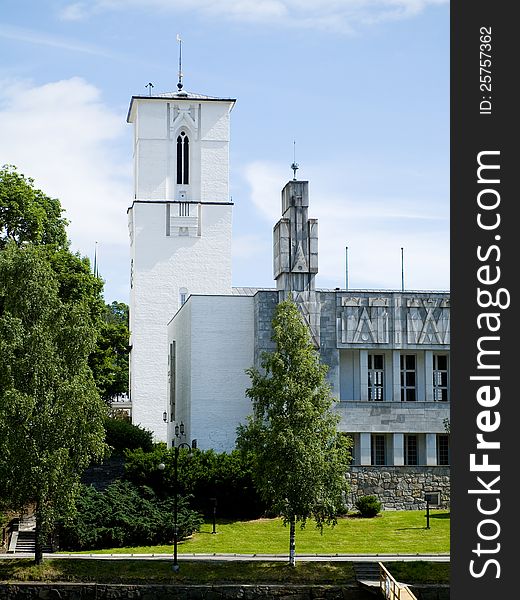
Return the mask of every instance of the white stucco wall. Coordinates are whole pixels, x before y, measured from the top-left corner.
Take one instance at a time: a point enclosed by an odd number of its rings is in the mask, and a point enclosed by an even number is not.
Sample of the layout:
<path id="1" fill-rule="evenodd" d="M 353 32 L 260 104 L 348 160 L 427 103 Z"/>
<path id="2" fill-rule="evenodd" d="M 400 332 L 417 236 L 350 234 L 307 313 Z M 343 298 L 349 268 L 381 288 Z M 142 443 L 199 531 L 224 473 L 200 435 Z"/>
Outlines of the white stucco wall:
<path id="1" fill-rule="evenodd" d="M 176 315 L 168 327 L 169 341 L 175 340 L 177 348 L 177 410 L 176 423 L 184 422 L 187 436 L 181 440 L 191 442 L 195 438 L 200 449 L 213 448 L 218 451 L 229 451 L 234 448 L 237 427 L 251 411 L 251 402 L 244 394 L 251 382 L 244 370 L 253 365 L 254 333 L 254 301 L 252 297 L 232 296 L 192 296 Z M 181 369 L 190 375 L 189 391 L 186 384 L 186 373 L 180 374 Z M 175 423 L 170 423 L 171 431 L 168 436 L 169 441 L 173 436 L 173 427 Z M 191 408 L 185 401 L 189 395 Z M 192 337 L 190 345 L 186 336 Z M 190 319 L 190 327 L 185 323 Z"/>
<path id="2" fill-rule="evenodd" d="M 168 344 L 167 325 L 179 307 L 179 293 L 182 288 L 189 294 L 231 294 L 231 269 L 232 207 L 229 201 L 229 113 L 233 103 L 229 101 L 200 101 L 195 99 L 153 98 L 133 98 L 130 120 L 134 127 L 134 157 L 135 179 L 134 201 L 129 211 L 132 271 L 132 286 L 130 295 L 131 365 L 132 421 L 152 430 L 157 440 L 166 440 L 167 432 L 162 413 L 169 410 L 168 393 Z M 190 141 L 190 184 L 176 184 L 176 138 L 180 130 L 186 130 Z M 179 203 L 181 191 L 186 193 L 185 200 L 190 202 L 188 218 L 181 217 Z"/>
<path id="3" fill-rule="evenodd" d="M 182 287 L 191 293 L 231 294 L 231 205 L 201 205 L 201 237 L 166 236 L 166 203 L 135 203 L 132 209 L 134 231 L 131 255 L 133 262 L 130 321 L 132 350 L 131 357 L 131 393 L 133 422 L 154 431 L 156 439 L 166 440 L 166 429 L 161 416 L 167 408 L 167 324 L 179 308 L 179 292 Z"/>
<path id="4" fill-rule="evenodd" d="M 132 112 L 132 117 L 135 129 L 134 148 L 134 168 L 137 174 L 134 198 L 146 200 L 179 200 L 179 190 L 187 191 L 188 201 L 229 202 L 229 163 L 230 113 L 233 103 L 229 101 L 201 101 L 193 99 L 151 99 L 141 98 L 134 101 L 135 105 Z M 189 136 L 190 156 L 190 184 L 176 184 L 176 139 L 182 129 Z"/>

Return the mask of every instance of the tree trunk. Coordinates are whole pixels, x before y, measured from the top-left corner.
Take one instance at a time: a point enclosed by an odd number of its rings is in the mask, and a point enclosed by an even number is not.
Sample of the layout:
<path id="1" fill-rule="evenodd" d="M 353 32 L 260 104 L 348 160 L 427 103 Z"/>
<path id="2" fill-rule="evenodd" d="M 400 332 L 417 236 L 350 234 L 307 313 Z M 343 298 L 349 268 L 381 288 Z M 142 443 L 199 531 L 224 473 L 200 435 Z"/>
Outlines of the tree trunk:
<path id="1" fill-rule="evenodd" d="M 35 533 L 35 564 L 38 565 L 42 564 L 43 560 L 43 548 L 42 539 L 41 516 L 40 503 L 37 501 L 35 509 L 36 522 Z"/>
<path id="2" fill-rule="evenodd" d="M 295 519 L 293 515 L 290 520 L 290 538 L 289 561 L 289 565 L 295 568 Z"/>

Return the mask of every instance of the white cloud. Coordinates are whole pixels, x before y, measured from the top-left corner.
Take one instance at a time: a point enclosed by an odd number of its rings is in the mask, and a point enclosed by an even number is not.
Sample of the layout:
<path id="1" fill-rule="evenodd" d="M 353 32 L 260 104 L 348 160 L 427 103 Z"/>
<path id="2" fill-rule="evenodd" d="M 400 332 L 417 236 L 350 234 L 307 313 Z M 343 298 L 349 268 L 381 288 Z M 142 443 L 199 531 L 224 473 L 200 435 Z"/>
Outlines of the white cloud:
<path id="1" fill-rule="evenodd" d="M 71 3 L 61 10 L 60 17 L 67 20 L 77 20 L 102 11 L 138 9 L 166 12 L 195 12 L 207 17 L 220 17 L 241 22 L 253 22 L 266 24 L 334 31 L 343 33 L 350 32 L 360 25 L 368 25 L 383 21 L 409 18 L 417 15 L 432 5 L 446 4 L 450 0 L 267 0 L 221 0 L 217 2 L 209 0 L 124 0 L 95 0 L 89 3 L 81 2 Z"/>
<path id="2" fill-rule="evenodd" d="M 449 227 L 447 202 L 418 202 L 416 198 L 384 196 L 370 198 L 367 194 L 354 197 L 341 190 L 341 182 L 335 175 L 334 168 L 314 169 L 310 178 L 310 200 L 309 217 L 319 219 L 319 271 L 317 283 L 321 287 L 345 287 L 345 247 L 349 246 L 349 287 L 399 289 L 401 284 L 401 247 L 405 248 L 405 288 L 410 289 L 447 289 L 449 285 Z M 280 191 L 287 181 L 287 170 L 266 162 L 255 162 L 245 166 L 244 175 L 251 191 L 251 203 L 265 222 L 275 223 L 281 216 Z"/>
<path id="3" fill-rule="evenodd" d="M 19 81 L 3 81 L 0 87 L 0 164 L 15 164 L 23 174 L 35 178 L 35 185 L 50 196 L 59 198 L 69 221 L 69 234 L 74 249 L 79 249 L 82 253 L 92 255 L 95 240 L 108 261 L 108 247 L 119 253 L 125 252 L 128 246 L 126 213 L 131 197 L 131 163 L 125 160 L 121 162 L 116 155 L 114 145 L 123 140 L 126 133 L 122 115 L 113 111 L 103 104 L 99 90 L 79 77 L 38 86 Z"/>

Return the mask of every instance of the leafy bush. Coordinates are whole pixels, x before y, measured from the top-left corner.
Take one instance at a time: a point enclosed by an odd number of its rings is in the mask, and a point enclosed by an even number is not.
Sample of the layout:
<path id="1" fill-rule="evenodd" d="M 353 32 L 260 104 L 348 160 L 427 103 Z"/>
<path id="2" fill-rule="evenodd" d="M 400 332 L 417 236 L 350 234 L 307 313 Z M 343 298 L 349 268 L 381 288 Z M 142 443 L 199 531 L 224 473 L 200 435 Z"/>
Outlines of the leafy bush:
<path id="1" fill-rule="evenodd" d="M 150 451 L 154 448 L 152 432 L 132 423 L 126 419 L 118 418 L 107 418 L 104 423 L 106 434 L 106 443 L 116 450 L 133 449 L 140 448 L 145 451 Z"/>
<path id="2" fill-rule="evenodd" d="M 382 505 L 375 495 L 372 495 L 360 497 L 355 504 L 356 507 L 362 517 L 375 517 L 381 510 Z"/>
<path id="3" fill-rule="evenodd" d="M 191 506 L 209 516 L 213 513 L 213 498 L 217 499 L 217 516 L 228 518 L 253 518 L 265 513 L 265 507 L 259 497 L 253 484 L 250 466 L 238 451 L 227 453 L 218 453 L 212 450 L 197 450 L 191 453 L 186 449 L 180 449 L 178 463 L 178 482 L 180 495 L 192 495 Z M 171 496 L 174 491 L 174 450 L 166 448 L 165 444 L 157 444 L 152 452 L 145 452 L 140 449 L 125 452 L 125 478 L 137 485 L 144 485 L 152 487 L 158 495 Z M 159 471 L 158 466 L 162 461 L 166 466 L 165 471 Z"/>
<path id="4" fill-rule="evenodd" d="M 61 547 L 71 550 L 96 549 L 140 545 L 151 545 L 163 543 L 170 543 L 173 539 L 173 497 L 159 499 L 151 488 L 136 486 L 129 482 L 116 481 L 103 492 L 97 492 L 93 486 L 82 486 L 81 494 L 76 502 L 77 513 L 72 522 L 61 526 L 59 533 Z M 189 508 L 186 498 L 178 497 L 178 517 L 179 539 L 185 538 L 198 529 L 203 520 L 199 514 Z"/>

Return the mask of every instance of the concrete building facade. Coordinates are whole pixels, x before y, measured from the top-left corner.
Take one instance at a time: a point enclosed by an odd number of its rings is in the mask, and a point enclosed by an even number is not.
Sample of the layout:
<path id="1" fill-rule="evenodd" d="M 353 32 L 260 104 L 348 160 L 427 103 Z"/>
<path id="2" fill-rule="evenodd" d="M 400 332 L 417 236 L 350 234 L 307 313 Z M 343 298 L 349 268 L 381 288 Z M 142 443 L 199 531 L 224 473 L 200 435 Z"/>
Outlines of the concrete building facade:
<path id="1" fill-rule="evenodd" d="M 352 437 L 351 499 L 369 492 L 383 497 L 387 508 L 413 508 L 423 505 L 425 491 L 438 491 L 441 503 L 449 502 L 449 437 L 444 426 L 449 416 L 450 297 L 446 292 L 412 291 L 316 289 L 315 278 L 318 271 L 318 220 L 309 217 L 309 182 L 290 180 L 282 190 L 281 217 L 273 231 L 273 289 L 239 288 L 231 287 L 231 203 L 228 198 L 229 113 L 235 100 L 208 98 L 182 92 L 155 97 L 133 97 L 128 120 L 134 124 L 135 198 L 129 213 L 132 260 L 131 323 L 131 394 L 133 421 L 153 430 L 156 438 L 172 443 L 179 441 L 174 428 L 183 424 L 184 441 L 197 440 L 198 448 L 229 452 L 235 446 L 236 430 L 252 409 L 245 392 L 250 382 L 245 369 L 260 362 L 262 352 L 272 350 L 271 324 L 276 304 L 290 295 L 295 300 L 323 362 L 328 366 L 328 377 L 335 399 L 341 430 Z"/>

